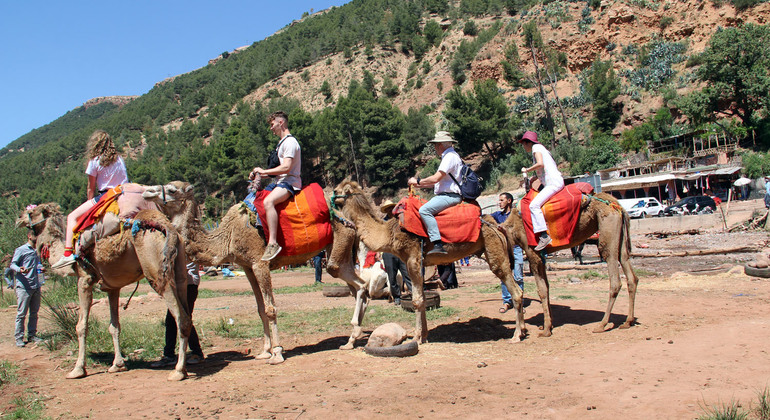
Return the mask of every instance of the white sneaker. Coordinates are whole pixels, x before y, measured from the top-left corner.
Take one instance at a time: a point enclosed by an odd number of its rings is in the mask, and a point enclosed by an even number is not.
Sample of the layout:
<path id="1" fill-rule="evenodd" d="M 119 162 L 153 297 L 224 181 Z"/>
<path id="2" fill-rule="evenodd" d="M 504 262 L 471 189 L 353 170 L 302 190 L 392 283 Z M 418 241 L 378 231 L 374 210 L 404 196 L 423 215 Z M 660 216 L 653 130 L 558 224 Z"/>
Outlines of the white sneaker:
<path id="1" fill-rule="evenodd" d="M 281 252 L 282 248 L 280 245 L 276 244 L 268 244 L 263 255 L 261 259 L 263 261 L 269 261 L 276 257 L 280 252 Z"/>
<path id="2" fill-rule="evenodd" d="M 541 234 L 541 235 L 538 243 L 534 250 L 537 252 L 539 252 L 545 248 L 552 242 L 552 238 L 546 233 Z"/>
<path id="3" fill-rule="evenodd" d="M 65 267 L 71 265 L 75 263 L 75 256 L 76 255 L 72 254 L 69 256 L 63 256 L 61 259 L 51 266 L 52 269 L 57 269 Z"/>

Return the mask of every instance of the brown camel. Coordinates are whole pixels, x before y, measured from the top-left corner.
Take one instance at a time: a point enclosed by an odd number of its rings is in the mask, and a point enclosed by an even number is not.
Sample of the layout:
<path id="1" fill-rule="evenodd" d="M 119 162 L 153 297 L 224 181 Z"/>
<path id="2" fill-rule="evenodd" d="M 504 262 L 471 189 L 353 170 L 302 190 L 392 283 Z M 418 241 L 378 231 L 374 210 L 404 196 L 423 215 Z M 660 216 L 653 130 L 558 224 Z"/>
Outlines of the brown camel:
<path id="1" fill-rule="evenodd" d="M 187 252 L 192 260 L 205 265 L 220 265 L 229 261 L 242 267 L 250 283 L 256 299 L 259 314 L 263 324 L 265 339 L 263 351 L 257 358 L 268 359 L 269 364 L 283 363 L 282 348 L 279 344 L 276 319 L 277 313 L 273 296 L 270 271 L 287 265 L 302 264 L 323 250 L 321 249 L 305 254 L 290 256 L 279 256 L 270 261 L 261 260 L 267 242 L 262 230 L 251 227 L 249 212 L 239 203 L 229 209 L 216 230 L 208 232 L 201 227 L 198 211 L 199 207 L 193 196 L 193 186 L 185 182 L 175 181 L 166 185 L 146 187 L 145 198 L 155 199 L 185 239 Z M 334 240 L 325 250 L 328 257 L 327 268 L 329 274 L 346 282 L 356 298 L 356 306 L 352 320 L 353 330 L 347 343 L 340 349 L 352 349 L 356 339 L 362 336 L 361 325 L 369 298 L 365 282 L 356 275 L 352 254 L 357 239 L 354 228 L 334 218 L 332 224 Z"/>
<path id="2" fill-rule="evenodd" d="M 423 257 L 422 246 L 428 251 L 434 246 L 425 239 L 402 230 L 397 219 L 383 221 L 376 213 L 358 183 L 351 181 L 344 181 L 335 188 L 332 198 L 334 204 L 357 226 L 358 234 L 365 245 L 373 251 L 391 253 L 405 262 L 413 285 L 413 300 L 416 316 L 416 325 L 415 340 L 426 343 L 428 334 L 423 289 L 424 278 L 421 273 L 421 266 L 451 263 L 467 256 L 484 254 L 492 272 L 504 282 L 513 295 L 513 301 L 516 312 L 516 327 L 512 341 L 517 342 L 521 340 L 525 332 L 522 307 L 522 290 L 515 284 L 512 274 L 508 245 L 504 234 L 497 229 L 497 225 L 490 216 L 484 216 L 481 232 L 476 242 L 446 244 L 447 255 L 432 255 Z"/>
<path id="3" fill-rule="evenodd" d="M 621 287 L 619 265 L 624 269 L 629 296 L 629 306 L 627 319 L 619 328 L 628 328 L 635 322 L 634 311 L 635 297 L 638 281 L 629 261 L 631 248 L 628 215 L 610 194 L 598 193 L 591 196 L 583 196 L 579 219 L 570 243 L 560 247 L 546 247 L 545 252 L 550 253 L 580 245 L 595 233 L 599 231 L 598 248 L 601 256 L 607 263 L 610 281 L 610 291 L 607 309 L 599 325 L 595 328 L 594 332 L 602 332 L 606 329 L 613 306 Z M 510 239 L 509 243 L 521 246 L 529 260 L 531 271 L 535 277 L 539 296 L 543 307 L 544 321 L 542 336 L 550 336 L 553 328 L 549 296 L 549 287 L 544 258 L 527 244 L 526 233 L 521 216 L 517 211 L 513 211 L 506 221 L 501 224 Z"/>
<path id="4" fill-rule="evenodd" d="M 178 360 L 174 370 L 169 376 L 168 380 L 181 380 L 186 377 L 185 360 L 188 338 L 192 325 L 186 302 L 186 262 L 183 245 L 175 228 L 162 213 L 152 210 L 142 210 L 135 216 L 135 220 L 153 225 L 159 230 L 141 230 L 133 237 L 130 229 L 100 240 L 83 255 L 88 262 L 83 265 L 74 265 L 71 269 L 78 278 L 79 318 L 76 329 L 79 347 L 76 365 L 66 377 L 72 379 L 86 376 L 85 359 L 88 319 L 93 297 L 93 287 L 98 282 L 102 290 L 108 293 L 111 316 L 109 330 L 113 338 L 114 350 L 114 361 L 108 372 L 127 371 L 119 342 L 120 326 L 118 309 L 120 289 L 145 277 L 156 292 L 164 297 L 170 311 L 178 323 Z M 49 263 L 57 261 L 63 250 L 64 232 L 66 220 L 57 203 L 47 203 L 23 212 L 17 220 L 16 227 L 31 227 L 37 236 L 38 253 L 44 245 L 50 249 Z"/>

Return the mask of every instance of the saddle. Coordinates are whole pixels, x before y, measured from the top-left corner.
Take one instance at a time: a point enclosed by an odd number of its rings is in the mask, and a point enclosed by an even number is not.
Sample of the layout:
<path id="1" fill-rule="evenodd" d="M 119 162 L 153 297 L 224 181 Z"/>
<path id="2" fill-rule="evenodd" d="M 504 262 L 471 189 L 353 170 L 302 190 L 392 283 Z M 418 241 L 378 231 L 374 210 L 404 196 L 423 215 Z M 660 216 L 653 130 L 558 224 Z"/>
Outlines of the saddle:
<path id="1" fill-rule="evenodd" d="M 580 182 L 568 185 L 548 200 L 542 208 L 547 225 L 547 230 L 552 242 L 546 249 L 564 246 L 570 243 L 579 218 L 583 193 L 589 195 L 593 194 L 593 187 L 587 183 Z M 538 242 L 533 231 L 531 214 L 529 205 L 538 193 L 533 187 L 520 201 L 520 212 L 527 236 L 529 246 L 536 246 Z"/>
<path id="2" fill-rule="evenodd" d="M 325 247 L 332 242 L 333 238 L 329 209 L 322 188 L 316 183 L 312 183 L 304 187 L 291 198 L 276 207 L 279 217 L 279 230 L 277 234 L 277 241 L 283 248 L 279 255 L 284 256 L 289 256 L 315 252 Z M 261 190 L 249 194 L 244 201 L 246 207 L 257 214 L 257 224 L 262 226 L 266 236 L 270 234 L 268 228 L 262 221 L 267 220 L 263 202 L 269 191 Z"/>
<path id="3" fill-rule="evenodd" d="M 436 215 L 442 242 L 449 243 L 474 242 L 478 240 L 481 228 L 481 208 L 474 202 L 463 202 L 444 210 Z M 402 229 L 421 237 L 427 238 L 427 232 L 418 211 L 427 201 L 416 195 L 410 195 L 400 200 L 394 209 L 394 214 L 398 215 L 400 225 Z"/>

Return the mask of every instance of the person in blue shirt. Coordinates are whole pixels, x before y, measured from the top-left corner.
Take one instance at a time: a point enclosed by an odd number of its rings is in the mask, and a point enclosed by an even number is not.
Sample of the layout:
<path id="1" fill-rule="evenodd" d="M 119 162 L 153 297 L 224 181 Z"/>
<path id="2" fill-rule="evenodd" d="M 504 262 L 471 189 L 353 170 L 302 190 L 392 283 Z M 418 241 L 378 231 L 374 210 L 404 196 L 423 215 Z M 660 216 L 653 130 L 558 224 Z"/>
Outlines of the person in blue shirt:
<path id="1" fill-rule="evenodd" d="M 501 210 L 490 214 L 498 223 L 503 223 L 509 216 L 512 210 L 513 197 L 510 193 L 504 192 L 499 195 L 498 201 L 498 205 Z M 513 249 L 514 260 L 513 261 L 513 275 L 515 281 L 523 291 L 524 286 L 523 277 L 523 254 L 522 250 L 519 246 L 515 245 Z M 512 297 L 505 284 L 501 281 L 501 288 L 503 304 L 498 312 L 504 313 L 513 307 Z"/>
<path id="2" fill-rule="evenodd" d="M 770 208 L 770 176 L 765 176 L 764 179 L 766 192 L 764 198 L 764 203 L 766 208 Z"/>
<path id="3" fill-rule="evenodd" d="M 15 272 L 14 278 L 16 283 L 17 307 L 17 312 L 15 328 L 15 339 L 17 347 L 25 347 L 24 328 L 25 319 L 29 313 L 27 328 L 27 342 L 37 342 L 44 341 L 37 337 L 37 324 L 41 298 L 41 286 L 38 275 L 38 268 L 41 264 L 41 260 L 35 249 L 36 236 L 32 230 L 28 230 L 27 235 L 28 242 L 17 248 L 11 260 L 10 269 Z"/>

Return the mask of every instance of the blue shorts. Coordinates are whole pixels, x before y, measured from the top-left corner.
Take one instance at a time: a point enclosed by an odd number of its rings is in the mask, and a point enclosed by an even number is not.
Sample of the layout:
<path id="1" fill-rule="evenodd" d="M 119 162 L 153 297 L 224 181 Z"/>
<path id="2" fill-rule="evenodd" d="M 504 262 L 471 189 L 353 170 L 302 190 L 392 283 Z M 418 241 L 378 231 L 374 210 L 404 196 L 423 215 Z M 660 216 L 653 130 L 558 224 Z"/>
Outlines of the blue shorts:
<path id="1" fill-rule="evenodd" d="M 278 183 L 272 183 L 268 185 L 264 188 L 266 191 L 272 191 L 277 187 L 283 188 L 289 191 L 289 192 L 293 197 L 296 193 L 294 187 L 290 184 L 286 182 L 280 182 Z"/>

